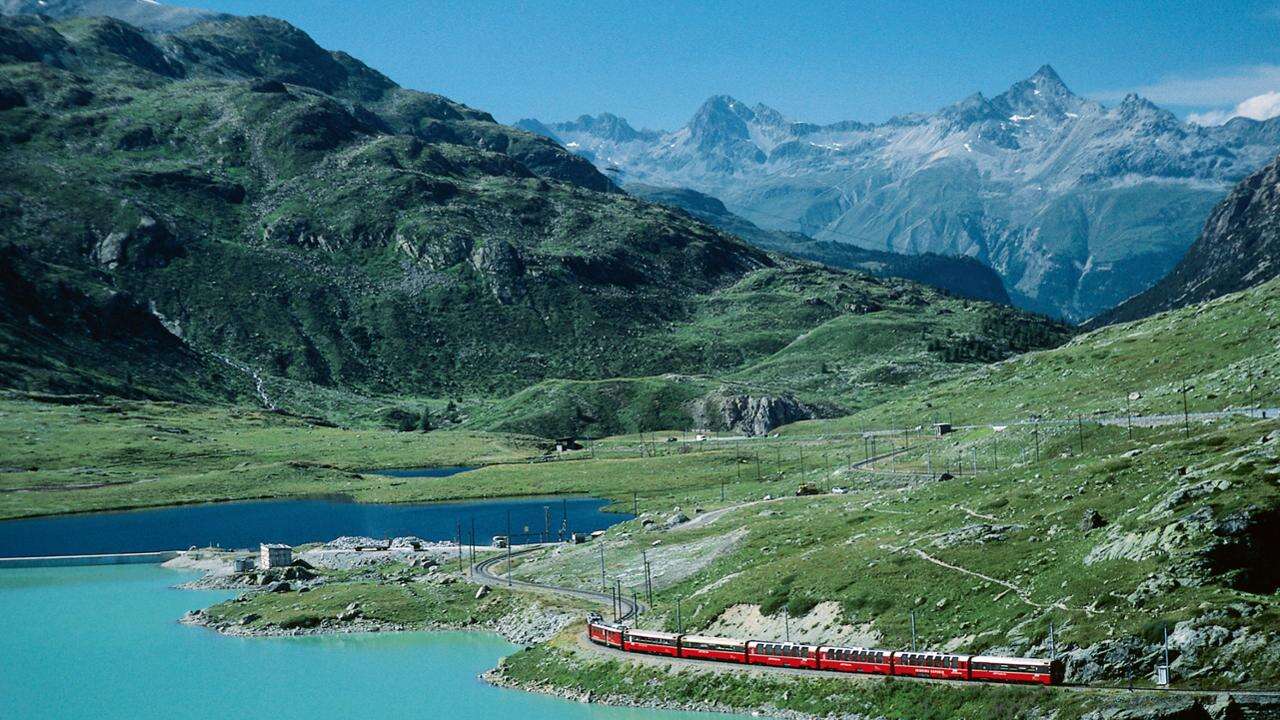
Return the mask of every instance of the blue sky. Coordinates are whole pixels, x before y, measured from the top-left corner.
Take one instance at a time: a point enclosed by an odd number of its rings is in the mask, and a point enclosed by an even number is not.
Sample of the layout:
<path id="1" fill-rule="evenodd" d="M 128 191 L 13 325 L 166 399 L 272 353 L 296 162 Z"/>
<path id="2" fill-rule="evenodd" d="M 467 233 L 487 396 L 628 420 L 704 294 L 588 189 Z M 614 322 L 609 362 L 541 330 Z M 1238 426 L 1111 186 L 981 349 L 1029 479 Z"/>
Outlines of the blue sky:
<path id="1" fill-rule="evenodd" d="M 1280 0 L 1196 2 L 960 2 L 949 0 L 882 2 L 680 2 L 664 0 L 544 0 L 536 2 L 368 0 L 175 0 L 183 4 L 242 14 L 270 14 L 297 24 L 325 47 L 349 51 L 406 87 L 436 92 L 488 111 L 505 123 L 524 117 L 557 120 L 612 110 L 639 127 L 670 129 L 684 123 L 708 95 L 724 93 L 748 102 L 765 102 L 794 119 L 821 123 L 845 119 L 876 121 L 906 112 L 930 111 L 979 90 L 992 96 L 1049 62 L 1075 92 L 1111 102 L 1134 90 L 1182 115 L 1217 123 L 1236 113 L 1262 118 L 1280 113 Z"/>

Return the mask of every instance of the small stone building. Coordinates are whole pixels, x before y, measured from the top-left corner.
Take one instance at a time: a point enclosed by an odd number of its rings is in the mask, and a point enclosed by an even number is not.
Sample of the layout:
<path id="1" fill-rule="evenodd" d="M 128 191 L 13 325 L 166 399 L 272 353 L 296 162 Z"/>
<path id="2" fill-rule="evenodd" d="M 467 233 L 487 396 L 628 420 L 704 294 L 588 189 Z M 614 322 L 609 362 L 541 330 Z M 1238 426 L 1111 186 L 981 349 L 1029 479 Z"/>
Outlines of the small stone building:
<path id="1" fill-rule="evenodd" d="M 283 544 L 261 544 L 260 549 L 259 566 L 264 569 L 289 566 L 292 562 L 292 550 L 291 546 Z"/>

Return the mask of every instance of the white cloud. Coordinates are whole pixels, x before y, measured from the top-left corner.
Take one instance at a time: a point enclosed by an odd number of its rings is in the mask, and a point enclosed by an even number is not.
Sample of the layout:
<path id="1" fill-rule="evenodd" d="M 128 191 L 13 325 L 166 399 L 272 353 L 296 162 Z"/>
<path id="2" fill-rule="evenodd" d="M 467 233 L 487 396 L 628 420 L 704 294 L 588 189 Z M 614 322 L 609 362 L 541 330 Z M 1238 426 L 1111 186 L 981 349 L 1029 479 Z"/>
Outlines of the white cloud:
<path id="1" fill-rule="evenodd" d="M 1240 102 L 1242 98 L 1253 98 L 1280 88 L 1280 65 L 1257 65 L 1235 68 L 1212 76 L 1170 76 L 1151 84 L 1132 88 L 1096 93 L 1095 97 L 1102 100 L 1118 100 L 1130 93 L 1136 93 L 1160 104 L 1203 107 L 1208 106 L 1227 107 Z"/>
<path id="2" fill-rule="evenodd" d="M 1243 117 L 1258 120 L 1266 120 L 1280 115 L 1280 92 L 1270 91 L 1265 93 L 1248 98 L 1229 110 L 1211 110 L 1201 113 L 1192 113 L 1187 116 L 1187 120 L 1193 123 L 1201 125 L 1220 125 L 1235 117 Z"/>

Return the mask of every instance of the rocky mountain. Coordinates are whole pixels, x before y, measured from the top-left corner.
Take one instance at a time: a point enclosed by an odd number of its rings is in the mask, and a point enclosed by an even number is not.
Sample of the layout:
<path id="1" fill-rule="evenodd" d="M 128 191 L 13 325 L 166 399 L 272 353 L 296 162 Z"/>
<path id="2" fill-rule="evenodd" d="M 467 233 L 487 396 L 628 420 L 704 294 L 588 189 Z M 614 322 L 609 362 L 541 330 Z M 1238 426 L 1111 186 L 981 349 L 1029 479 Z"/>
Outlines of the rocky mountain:
<path id="1" fill-rule="evenodd" d="M 1210 299 L 1258 285 L 1280 274 L 1280 157 L 1244 180 L 1213 210 L 1201 234 L 1172 272 L 1154 286 L 1095 319 L 1095 325 L 1128 321 Z"/>
<path id="2" fill-rule="evenodd" d="M 978 93 L 934 113 L 904 115 L 882 123 L 839 122 L 827 125 L 791 121 L 765 105 L 750 106 L 726 95 L 709 98 L 686 125 L 673 131 L 635 130 L 622 119 L 608 114 L 559 123 L 523 122 L 519 126 L 549 135 L 625 183 L 691 188 L 722 199 L 730 211 L 766 228 L 797 231 L 821 240 L 886 251 L 971 256 L 997 270 L 1018 305 L 1075 320 L 1085 319 L 1154 284 L 1178 262 L 1211 209 L 1235 182 L 1273 157 L 1280 146 L 1280 118 L 1262 122 L 1239 118 L 1219 127 L 1192 126 L 1137 95 L 1110 107 L 1074 94 L 1047 65 L 993 98 Z"/>
<path id="3" fill-rule="evenodd" d="M 224 14 L 193 8 L 162 4 L 154 0 L 0 0 L 0 15 L 24 15 L 39 14 L 56 19 L 65 19 L 77 17 L 104 16 L 121 20 L 141 29 L 158 32 L 172 32 L 200 22 L 228 17 Z"/>
<path id="4" fill-rule="evenodd" d="M 930 253 L 911 255 L 866 249 L 850 244 L 816 240 L 797 232 L 765 229 L 731 212 L 717 198 L 684 188 L 662 188 L 640 184 L 625 185 L 625 191 L 643 199 L 683 209 L 697 218 L 735 235 L 760 248 L 840 268 L 863 271 L 877 276 L 903 278 L 930 285 L 962 297 L 1006 304 L 1012 303 L 1000 278 L 992 269 L 973 258 L 964 256 L 947 256 Z"/>
<path id="5" fill-rule="evenodd" d="M 269 18 L 219 16 L 169 32 L 151 33 L 113 18 L 0 17 L 0 241 L 24 286 L 10 288 L 30 311 L 0 314 L 7 386 L 163 396 L 166 375 L 136 361 L 146 337 L 173 347 L 152 357 L 214 398 L 286 382 L 378 397 L 497 398 L 553 378 L 597 379 L 681 373 L 709 375 L 740 372 L 786 349 L 788 361 L 740 383 L 771 382 L 783 372 L 816 385 L 837 363 L 789 347 L 800 337 L 825 326 L 827 338 L 840 339 L 857 318 L 879 318 L 878 328 L 900 326 L 925 360 L 893 377 L 945 369 L 981 346 L 983 359 L 1062 341 L 1063 328 L 1009 308 L 964 303 L 913 283 L 825 269 L 771 255 L 678 211 L 628 196 L 584 159 L 542 136 L 498 124 L 486 113 L 429 93 L 407 90 L 345 53 L 326 50 L 289 23 Z M 37 312 L 46 302 L 69 296 L 82 321 L 62 324 Z M 843 354 L 850 388 L 862 387 L 853 338 L 823 351 Z M 101 361 L 72 363 L 77 347 L 91 346 Z M 626 415 L 639 425 L 659 419 L 647 410 Z M 135 381 L 145 372 L 150 385 L 143 391 Z"/>

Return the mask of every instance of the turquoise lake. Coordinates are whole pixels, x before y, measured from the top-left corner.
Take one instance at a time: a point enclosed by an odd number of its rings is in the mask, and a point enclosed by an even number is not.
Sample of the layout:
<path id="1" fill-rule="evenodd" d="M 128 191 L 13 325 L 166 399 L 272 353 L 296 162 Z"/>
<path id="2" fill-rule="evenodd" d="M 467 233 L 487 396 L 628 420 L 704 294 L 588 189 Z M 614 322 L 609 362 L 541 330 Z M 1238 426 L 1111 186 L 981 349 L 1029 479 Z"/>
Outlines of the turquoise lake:
<path id="1" fill-rule="evenodd" d="M 488 686 L 476 676 L 516 648 L 496 636 L 480 633 L 410 633 L 288 638 L 231 638 L 175 622 L 185 611 L 215 603 L 233 593 L 177 590 L 170 587 L 195 576 L 148 565 L 0 570 L 0 717 L 13 718 L 105 719 L 221 718 L 225 717 L 322 720 L 344 718 L 385 718 L 543 720 L 699 720 L 728 716 L 592 706 Z"/>

